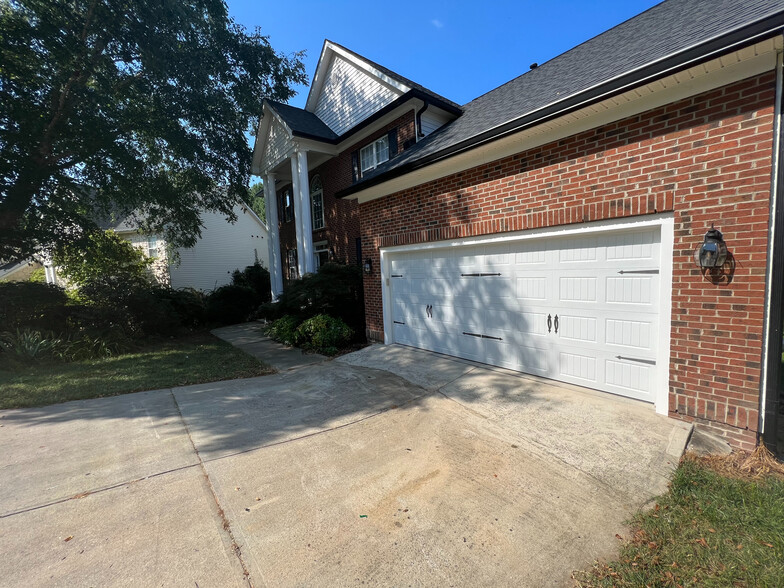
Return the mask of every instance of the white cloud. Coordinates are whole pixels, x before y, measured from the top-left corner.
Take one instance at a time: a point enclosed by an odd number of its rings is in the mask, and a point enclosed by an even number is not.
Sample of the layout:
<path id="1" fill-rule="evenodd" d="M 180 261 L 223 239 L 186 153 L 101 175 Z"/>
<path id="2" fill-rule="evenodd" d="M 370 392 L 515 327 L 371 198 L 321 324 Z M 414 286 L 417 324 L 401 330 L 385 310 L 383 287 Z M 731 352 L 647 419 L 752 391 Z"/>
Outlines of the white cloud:
<path id="1" fill-rule="evenodd" d="M 439 29 L 443 28 L 445 26 L 443 22 L 438 19 L 433 19 L 430 21 L 433 26 Z"/>

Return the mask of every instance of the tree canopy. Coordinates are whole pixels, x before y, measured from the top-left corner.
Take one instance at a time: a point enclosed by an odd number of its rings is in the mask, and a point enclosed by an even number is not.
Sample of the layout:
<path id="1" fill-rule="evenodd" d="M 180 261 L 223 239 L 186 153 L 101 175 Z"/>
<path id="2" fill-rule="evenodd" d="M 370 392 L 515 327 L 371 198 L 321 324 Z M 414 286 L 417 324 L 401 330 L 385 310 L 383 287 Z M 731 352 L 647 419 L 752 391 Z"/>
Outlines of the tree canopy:
<path id="1" fill-rule="evenodd" d="M 18 257 L 85 236 L 96 229 L 95 219 L 109 213 L 136 214 L 145 231 L 163 234 L 173 246 L 192 246 L 200 233 L 199 211 L 217 211 L 233 219 L 232 206 L 247 195 L 252 154 L 245 135 L 256 127 L 264 98 L 286 101 L 293 95 L 292 85 L 306 82 L 300 53 L 287 56 L 275 51 L 258 29 L 251 33 L 231 19 L 223 0 L 0 0 L 0 260 Z"/>

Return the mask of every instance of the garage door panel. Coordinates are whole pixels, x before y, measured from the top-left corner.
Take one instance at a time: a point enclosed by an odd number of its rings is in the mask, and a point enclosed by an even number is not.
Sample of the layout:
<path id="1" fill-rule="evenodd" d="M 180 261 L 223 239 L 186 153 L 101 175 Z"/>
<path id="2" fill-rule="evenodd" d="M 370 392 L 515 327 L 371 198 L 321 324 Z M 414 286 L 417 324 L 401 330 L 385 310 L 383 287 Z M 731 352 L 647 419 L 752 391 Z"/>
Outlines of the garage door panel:
<path id="1" fill-rule="evenodd" d="M 515 282 L 515 294 L 517 299 L 523 302 L 545 302 L 548 298 L 548 276 L 544 275 L 536 275 L 532 276 L 516 277 Z"/>
<path id="2" fill-rule="evenodd" d="M 609 318 L 605 319 L 605 343 L 609 345 L 616 346 L 623 348 L 631 348 L 648 351 L 652 353 L 655 351 L 656 339 L 658 328 L 657 322 L 653 317 L 649 320 L 626 318 Z"/>
<path id="3" fill-rule="evenodd" d="M 569 381 L 579 380 L 584 385 L 588 385 L 595 386 L 599 380 L 597 377 L 597 367 L 598 362 L 595 356 L 571 350 L 561 350 L 558 354 L 558 373 L 559 379 L 565 379 Z"/>
<path id="4" fill-rule="evenodd" d="M 599 329 L 600 322 L 595 318 L 591 316 L 579 316 L 575 314 L 559 314 L 559 339 L 574 343 L 585 343 L 594 344 L 601 340 Z"/>
<path id="5" fill-rule="evenodd" d="M 557 299 L 559 302 L 582 303 L 595 303 L 599 299 L 598 278 L 592 276 L 578 275 L 576 276 L 560 276 L 558 279 L 558 292 Z"/>
<path id="6" fill-rule="evenodd" d="M 654 366 L 642 364 L 636 364 L 613 359 L 605 359 L 605 388 L 609 391 L 643 400 L 653 401 Z"/>
<path id="7" fill-rule="evenodd" d="M 658 236 L 657 231 L 645 231 L 641 232 L 632 232 L 622 233 L 608 237 L 608 242 L 606 248 L 606 259 L 611 262 L 625 260 L 649 260 L 653 261 L 658 259 Z"/>
<path id="8" fill-rule="evenodd" d="M 623 275 L 619 276 L 606 276 L 605 281 L 606 303 L 631 304 L 645 306 L 650 306 L 654 299 L 655 292 L 653 276 L 632 276 Z"/>

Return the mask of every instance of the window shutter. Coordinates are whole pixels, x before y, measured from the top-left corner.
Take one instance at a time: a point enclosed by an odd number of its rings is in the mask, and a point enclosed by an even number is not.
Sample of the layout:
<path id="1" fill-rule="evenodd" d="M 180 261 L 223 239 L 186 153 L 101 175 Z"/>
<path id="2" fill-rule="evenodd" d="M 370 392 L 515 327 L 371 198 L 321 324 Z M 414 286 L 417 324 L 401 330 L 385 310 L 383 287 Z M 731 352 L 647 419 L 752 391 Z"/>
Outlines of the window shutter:
<path id="1" fill-rule="evenodd" d="M 388 138 L 389 158 L 391 159 L 396 156 L 398 152 L 397 128 L 391 130 L 388 134 Z"/>
<path id="2" fill-rule="evenodd" d="M 358 150 L 351 153 L 352 165 L 352 182 L 357 182 L 360 177 L 359 156 Z"/>

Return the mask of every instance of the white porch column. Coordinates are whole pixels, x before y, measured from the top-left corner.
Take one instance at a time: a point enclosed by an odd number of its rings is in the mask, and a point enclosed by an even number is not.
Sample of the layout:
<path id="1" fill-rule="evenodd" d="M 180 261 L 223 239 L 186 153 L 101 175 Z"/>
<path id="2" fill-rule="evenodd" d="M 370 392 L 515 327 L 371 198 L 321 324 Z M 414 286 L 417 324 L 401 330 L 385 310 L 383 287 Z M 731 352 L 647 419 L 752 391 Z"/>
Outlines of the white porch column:
<path id="1" fill-rule="evenodd" d="M 297 152 L 295 151 L 292 155 L 290 160 L 291 164 L 292 186 L 292 195 L 294 207 L 297 254 L 298 274 L 301 278 L 306 272 L 306 265 L 302 224 L 303 217 L 299 169 Z"/>
<path id="2" fill-rule="evenodd" d="M 299 178 L 301 209 L 302 213 L 300 226 L 302 230 L 305 273 L 313 273 L 316 271 L 315 264 L 314 251 L 312 235 L 312 209 L 310 197 L 310 186 L 308 170 L 308 166 L 307 151 L 297 151 L 297 156 L 299 172 Z"/>
<path id="3" fill-rule="evenodd" d="M 275 178 L 274 174 L 267 174 L 264 180 L 264 189 L 266 212 L 269 234 L 268 245 L 269 249 L 271 292 L 273 301 L 277 300 L 283 290 L 281 254 L 278 227 L 278 215 L 277 196 L 275 188 Z"/>

